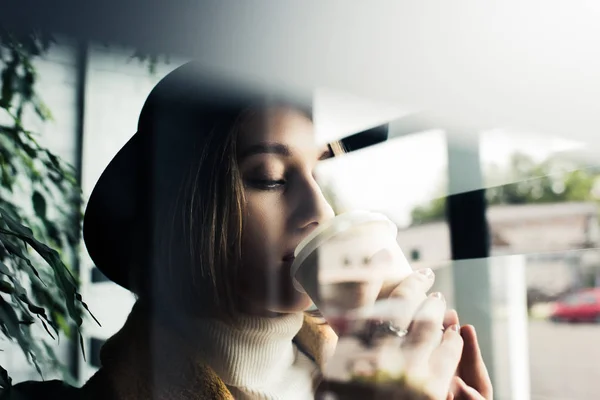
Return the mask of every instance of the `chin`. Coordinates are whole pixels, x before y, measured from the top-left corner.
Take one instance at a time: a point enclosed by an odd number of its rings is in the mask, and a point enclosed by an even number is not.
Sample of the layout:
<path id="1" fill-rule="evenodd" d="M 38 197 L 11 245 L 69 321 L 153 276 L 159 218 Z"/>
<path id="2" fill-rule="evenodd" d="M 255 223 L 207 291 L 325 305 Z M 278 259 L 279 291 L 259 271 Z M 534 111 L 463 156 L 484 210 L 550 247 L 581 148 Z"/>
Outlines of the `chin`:
<path id="1" fill-rule="evenodd" d="M 269 312 L 288 314 L 294 313 L 303 312 L 307 310 L 312 306 L 313 302 L 307 294 L 296 291 L 293 299 L 286 299 L 286 301 L 281 301 L 273 305 L 268 307 Z"/>

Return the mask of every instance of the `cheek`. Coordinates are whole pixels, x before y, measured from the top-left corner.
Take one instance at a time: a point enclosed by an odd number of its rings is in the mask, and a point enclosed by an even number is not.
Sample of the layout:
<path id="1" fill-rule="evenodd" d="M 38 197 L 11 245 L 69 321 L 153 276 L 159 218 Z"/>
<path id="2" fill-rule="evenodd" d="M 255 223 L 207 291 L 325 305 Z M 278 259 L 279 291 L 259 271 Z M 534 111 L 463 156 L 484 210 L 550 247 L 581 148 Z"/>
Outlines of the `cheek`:
<path id="1" fill-rule="evenodd" d="M 281 239 L 284 234 L 284 221 L 278 211 L 277 205 L 261 204 L 253 204 L 257 202 L 249 202 L 246 208 L 244 220 L 242 236 L 242 255 L 244 263 L 248 264 L 251 260 L 253 264 L 261 265 L 260 269 L 272 267 L 278 257 L 281 245 Z"/>
<path id="2" fill-rule="evenodd" d="M 265 201 L 259 202 L 254 198 L 250 198 L 247 204 L 242 235 L 242 263 L 240 273 L 241 277 L 240 284 L 246 298 L 264 305 L 266 309 L 273 311 L 294 311 L 307 308 L 311 303 L 309 299 L 294 288 L 288 267 L 283 264 L 282 259 L 286 250 L 286 220 L 284 216 L 285 210 L 280 203 Z"/>

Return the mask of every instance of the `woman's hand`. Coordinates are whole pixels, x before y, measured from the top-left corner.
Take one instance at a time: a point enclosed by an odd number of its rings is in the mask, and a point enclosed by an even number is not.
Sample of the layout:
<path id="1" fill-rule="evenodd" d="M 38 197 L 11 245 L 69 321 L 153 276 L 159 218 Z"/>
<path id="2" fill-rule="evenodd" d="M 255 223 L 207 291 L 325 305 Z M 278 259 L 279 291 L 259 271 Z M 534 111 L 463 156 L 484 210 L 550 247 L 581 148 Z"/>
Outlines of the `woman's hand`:
<path id="1" fill-rule="evenodd" d="M 493 389 L 490 378 L 481 353 L 477 339 L 475 328 L 471 325 L 467 325 L 462 327 L 460 332 L 464 342 L 463 351 L 457 374 L 453 382 L 450 399 L 457 400 L 489 400 L 493 399 Z"/>
<path id="2" fill-rule="evenodd" d="M 466 325 L 461 328 L 460 332 L 464 344 L 461 359 L 448 396 L 448 400 L 489 400 L 493 399 L 493 389 L 489 375 L 483 359 L 477 339 L 475 328 L 471 325 Z M 449 310 L 446 314 L 444 322 L 444 326 L 458 325 L 459 321 L 458 316 L 455 310 Z"/>
<path id="3" fill-rule="evenodd" d="M 402 310 L 398 310 L 393 321 L 401 328 L 407 327 L 408 333 L 401 341 L 400 348 L 402 361 L 398 360 L 398 365 L 403 365 L 402 380 L 410 387 L 433 399 L 446 399 L 460 361 L 463 348 L 463 340 L 459 332 L 459 323 L 448 324 L 448 314 L 445 301 L 440 293 L 425 296 L 434 283 L 434 275 L 430 268 L 416 272 L 404 280 L 391 292 L 390 297 L 404 300 L 405 304 Z"/>
<path id="4" fill-rule="evenodd" d="M 398 304 L 386 316 L 402 334 L 394 336 L 393 331 L 376 340 L 374 344 L 365 349 L 365 361 L 374 366 L 375 374 L 352 382 L 326 382 L 325 392 L 333 390 L 338 399 L 368 398 L 395 399 L 421 399 L 446 400 L 460 361 L 463 348 L 463 341 L 457 324 L 442 330 L 446 312 L 446 302 L 439 293 L 426 296 L 434 281 L 433 273 L 429 270 L 413 273 L 393 289 L 390 294 L 392 304 Z M 341 336 L 338 341 L 338 357 L 345 357 L 348 352 L 361 353 L 345 347 L 343 341 L 347 339 L 352 343 L 352 336 Z"/>

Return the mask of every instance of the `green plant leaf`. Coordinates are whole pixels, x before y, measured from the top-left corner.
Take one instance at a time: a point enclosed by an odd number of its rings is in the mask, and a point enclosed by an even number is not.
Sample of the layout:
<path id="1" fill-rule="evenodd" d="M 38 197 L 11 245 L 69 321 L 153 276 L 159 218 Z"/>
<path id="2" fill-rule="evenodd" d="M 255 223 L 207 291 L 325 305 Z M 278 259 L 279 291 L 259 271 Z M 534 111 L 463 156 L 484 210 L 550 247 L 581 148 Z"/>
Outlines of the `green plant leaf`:
<path id="1" fill-rule="evenodd" d="M 48 334 L 49 335 L 51 336 L 54 341 L 55 339 L 55 338 L 53 334 L 50 331 L 43 318 L 40 317 L 40 320 L 44 328 Z"/>
<path id="2" fill-rule="evenodd" d="M 79 340 L 80 346 L 82 353 L 82 354 L 84 361 L 88 361 L 86 359 L 85 348 L 82 334 L 79 331 Z"/>
<path id="3" fill-rule="evenodd" d="M 39 273 L 28 258 L 24 255 L 22 250 L 18 246 L 14 244 L 9 240 L 2 240 L 2 238 L 0 235 L 0 240 L 3 244 L 5 249 L 12 254 L 16 256 L 25 262 L 29 266 L 31 270 L 37 278 L 41 280 Z M 11 233 L 0 228 L 0 233 L 2 233 L 10 235 Z M 2 213 L 0 210 L 0 214 Z"/>
<path id="4" fill-rule="evenodd" d="M 21 324 L 18 322 L 20 321 L 17 315 L 11 306 L 0 296 L 0 323 L 5 327 L 11 338 L 14 338 L 18 343 L 25 353 L 26 355 L 30 353 L 30 344 L 27 339 L 24 335 L 21 329 Z"/>
<path id="5" fill-rule="evenodd" d="M 43 220 L 47 219 L 46 218 L 46 214 L 47 208 L 46 201 L 43 195 L 38 191 L 34 191 L 33 195 L 32 196 L 32 201 L 35 213 Z"/>
<path id="6" fill-rule="evenodd" d="M 28 319 L 21 319 L 20 322 L 21 324 L 26 325 L 31 325 L 35 323 L 35 319 L 31 318 L 26 318 Z"/>
<path id="7" fill-rule="evenodd" d="M 2 280 L 0 282 L 0 292 L 6 293 L 9 294 L 13 294 L 15 290 L 15 289 L 9 282 Z"/>
<path id="8" fill-rule="evenodd" d="M 36 113 L 40 118 L 43 121 L 52 120 L 53 118 L 52 114 L 50 110 L 41 100 L 37 99 L 37 100 L 33 102 L 33 106 Z"/>
<path id="9" fill-rule="evenodd" d="M 68 269 L 61 260 L 57 252 L 38 241 L 34 238 L 30 229 L 23 226 L 16 221 L 9 215 L 0 208 L 0 213 L 9 228 L 12 232 L 0 229 L 0 233 L 12 234 L 23 240 L 33 248 L 46 262 L 53 270 L 59 286 L 65 297 L 65 301 L 69 315 L 74 320 L 79 327 L 83 322 L 76 306 L 76 290 L 77 284 L 74 278 Z M 32 263 L 28 260 L 29 264 Z"/>
<path id="10" fill-rule="evenodd" d="M 23 143 L 22 146 L 23 151 L 31 158 L 36 158 L 37 156 L 37 151 L 33 148 L 27 144 Z"/>
<path id="11" fill-rule="evenodd" d="M 61 313 L 55 312 L 53 316 L 53 317 L 57 322 L 57 324 L 60 330 L 65 333 L 67 337 L 71 337 L 71 326 L 63 316 Z"/>
<path id="12" fill-rule="evenodd" d="M 8 267 L 4 263 L 0 261 L 0 273 L 1 273 L 9 277 L 13 276 L 12 275 L 12 273 Z"/>
<path id="13" fill-rule="evenodd" d="M 78 283 L 62 260 L 60 255 L 76 250 L 79 243 L 80 219 L 71 216 L 81 214 L 81 193 L 74 169 L 37 142 L 38 133 L 25 129 L 27 111 L 32 110 L 42 122 L 53 118 L 51 112 L 37 92 L 38 76 L 35 59 L 44 55 L 55 41 L 51 35 L 33 31 L 16 34 L 0 26 L 0 112 L 9 119 L 0 128 L 0 287 L 11 297 L 8 304 L 6 295 L 1 299 L 6 304 L 0 305 L 0 331 L 8 338 L 16 341 L 41 375 L 38 359 L 45 366 L 63 368 L 52 351 L 43 340 L 41 345 L 31 337 L 30 327 L 37 316 L 51 338 L 59 330 L 66 332 L 74 326 L 67 321 L 74 320 L 80 334 L 81 316 L 87 307 L 77 295 Z M 30 195 L 35 215 L 29 216 L 22 212 L 19 200 L 12 198 L 23 190 Z M 48 214 L 49 209 L 58 211 L 57 217 L 49 221 Z M 24 276 L 31 285 L 26 290 L 19 282 Z M 0 375 L 0 385 L 9 378 L 3 379 Z M 34 191 L 26 184 L 32 182 Z"/>
<path id="14" fill-rule="evenodd" d="M 79 301 L 80 299 L 81 304 L 84 308 L 94 320 L 100 327 L 101 325 L 100 323 L 96 318 L 91 312 L 88 306 L 85 302 L 81 300 L 81 297 L 78 293 L 77 296 L 79 296 Z"/>
<path id="15" fill-rule="evenodd" d="M 43 374 L 39 365 L 37 361 L 37 357 L 34 354 L 30 353 L 30 357 L 33 365 L 40 376 L 43 380 Z"/>
<path id="16" fill-rule="evenodd" d="M 2 89 L 0 93 L 0 108 L 10 109 L 14 96 L 14 82 L 15 76 L 17 72 L 16 69 L 18 64 L 15 61 L 13 53 L 13 59 L 9 62 L 1 73 L 0 77 L 2 84 Z"/>

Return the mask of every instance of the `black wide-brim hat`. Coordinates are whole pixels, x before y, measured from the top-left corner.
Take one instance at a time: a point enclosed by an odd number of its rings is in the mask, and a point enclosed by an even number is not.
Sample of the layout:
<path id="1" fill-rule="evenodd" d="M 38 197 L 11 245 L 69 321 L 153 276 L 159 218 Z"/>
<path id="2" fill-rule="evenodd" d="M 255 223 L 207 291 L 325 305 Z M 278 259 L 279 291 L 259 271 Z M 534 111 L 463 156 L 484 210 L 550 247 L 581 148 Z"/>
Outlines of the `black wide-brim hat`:
<path id="1" fill-rule="evenodd" d="M 146 100 L 140 114 L 137 131 L 111 161 L 98 180 L 88 201 L 83 221 L 83 238 L 89 254 L 95 265 L 107 278 L 125 288 L 131 289 L 132 277 L 131 265 L 133 245 L 142 234 L 148 236 L 148 232 L 141 232 L 151 226 L 143 223 L 144 215 L 148 215 L 153 193 L 169 190 L 167 186 L 179 175 L 186 164 L 186 160 L 194 156 L 194 139 L 190 127 L 197 128 L 199 123 L 209 118 L 213 124 L 219 121 L 230 121 L 249 105 L 275 97 L 284 98 L 289 102 L 307 110 L 312 108 L 312 94 L 288 93 L 261 85 L 238 81 L 208 73 L 195 62 L 190 62 L 176 69 L 161 80 L 153 89 Z M 387 140 L 387 124 L 350 136 L 341 141 L 349 152 Z"/>

